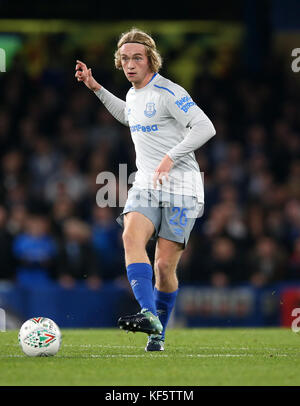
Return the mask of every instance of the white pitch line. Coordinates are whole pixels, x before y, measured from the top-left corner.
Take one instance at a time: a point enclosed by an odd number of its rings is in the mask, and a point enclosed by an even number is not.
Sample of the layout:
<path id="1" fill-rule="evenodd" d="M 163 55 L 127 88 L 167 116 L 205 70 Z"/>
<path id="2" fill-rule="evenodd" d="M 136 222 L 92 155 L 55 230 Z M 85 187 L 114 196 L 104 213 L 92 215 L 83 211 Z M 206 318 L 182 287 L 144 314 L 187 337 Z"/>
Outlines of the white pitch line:
<path id="1" fill-rule="evenodd" d="M 168 358 L 166 357 L 175 358 L 174 355 L 162 354 L 116 354 L 114 355 L 91 355 L 92 358 L 117 358 L 121 357 L 128 358 L 143 358 L 156 357 L 158 358 L 163 357 Z M 253 354 L 183 354 L 181 355 L 176 355 L 176 357 L 183 358 L 198 358 L 217 357 L 242 357 L 253 356 Z"/>
<path id="2" fill-rule="evenodd" d="M 214 358 L 221 357 L 231 358 L 253 357 L 258 355 L 256 354 L 201 354 L 184 354 L 173 356 L 175 355 L 161 354 L 143 354 L 145 355 L 137 354 L 117 354 L 113 355 L 91 355 L 92 358 L 146 358 L 153 357 L 157 358 L 161 357 L 172 358 Z M 284 357 L 289 356 L 286 354 L 274 354 L 273 357 Z M 261 356 L 265 357 L 269 357 L 269 355 L 264 354 Z"/>
<path id="3" fill-rule="evenodd" d="M 122 345 L 115 345 L 89 344 L 62 344 L 62 347 L 76 347 L 89 349 L 92 348 L 128 348 L 126 349 L 135 348 L 139 348 L 138 346 Z"/>
<path id="4" fill-rule="evenodd" d="M 144 348 L 143 346 L 131 345 L 115 345 L 93 344 L 62 344 L 62 347 L 87 348 L 87 349 L 92 348 L 122 348 L 133 349 Z M 245 347 L 235 347 L 215 346 L 197 346 L 198 351 L 199 350 L 236 350 L 240 351 L 255 350 L 257 349 L 253 348 Z M 280 351 L 281 349 L 282 348 L 261 347 L 257 350 L 261 351 L 261 350 L 270 351 Z M 188 347 L 180 346 L 174 346 L 176 350 L 179 349 L 186 350 L 187 348 Z M 294 349 L 290 350 L 294 352 Z M 285 349 L 288 350 L 290 349 Z"/>
<path id="5" fill-rule="evenodd" d="M 223 357 L 228 358 L 236 358 L 249 357 L 260 356 L 257 354 L 197 354 L 181 354 L 177 355 L 161 354 L 94 354 L 88 355 L 84 354 L 79 354 L 75 355 L 58 355 L 54 358 L 64 359 L 75 358 L 78 356 L 78 358 L 162 358 L 160 357 L 167 358 L 219 358 Z M 9 354 L 5 355 L 0 355 L 0 358 L 29 358 L 25 355 L 13 354 Z M 289 354 L 272 354 L 273 357 L 287 357 Z M 262 354 L 261 357 L 270 357 L 270 355 Z"/>
<path id="6" fill-rule="evenodd" d="M 258 348 L 240 347 L 213 346 L 197 346 L 197 349 L 201 351 L 201 350 L 220 351 L 218 350 L 247 351 L 281 351 L 283 348 L 275 347 L 262 347 Z M 100 348 L 123 349 L 135 349 L 144 348 L 144 346 L 134 345 L 121 345 L 99 344 L 65 344 L 63 342 L 61 348 L 69 347 L 72 348 L 80 348 L 85 349 Z M 175 346 L 171 345 L 170 349 L 182 350 L 186 350 L 188 347 L 180 346 Z M 285 348 L 284 351 L 292 351 L 294 354 L 300 352 L 295 350 L 295 348 Z M 19 343 L 13 344 L 5 343 L 2 345 L 10 346 L 19 347 Z"/>

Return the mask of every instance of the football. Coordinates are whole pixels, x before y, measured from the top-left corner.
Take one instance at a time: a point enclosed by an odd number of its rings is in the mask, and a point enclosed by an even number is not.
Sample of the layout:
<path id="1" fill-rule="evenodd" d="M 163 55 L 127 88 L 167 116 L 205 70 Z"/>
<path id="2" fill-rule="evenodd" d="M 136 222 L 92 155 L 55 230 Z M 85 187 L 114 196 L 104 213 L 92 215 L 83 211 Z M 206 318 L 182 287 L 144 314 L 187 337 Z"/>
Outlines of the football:
<path id="1" fill-rule="evenodd" d="M 31 357 L 46 356 L 54 356 L 59 350 L 61 343 L 61 333 L 59 328 L 56 323 L 52 320 L 48 318 L 42 317 L 36 317 L 30 319 L 23 323 L 20 329 L 18 337 L 19 343 L 23 351 L 26 355 Z"/>

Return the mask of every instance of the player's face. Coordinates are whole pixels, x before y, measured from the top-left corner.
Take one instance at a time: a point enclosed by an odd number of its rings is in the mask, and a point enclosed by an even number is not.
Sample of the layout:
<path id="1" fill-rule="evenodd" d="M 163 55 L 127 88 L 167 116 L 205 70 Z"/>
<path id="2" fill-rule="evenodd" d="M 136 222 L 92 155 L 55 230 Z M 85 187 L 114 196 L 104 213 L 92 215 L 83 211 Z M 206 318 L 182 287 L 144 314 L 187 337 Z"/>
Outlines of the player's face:
<path id="1" fill-rule="evenodd" d="M 146 53 L 144 45 L 136 43 L 127 43 L 120 48 L 120 52 L 122 67 L 126 77 L 132 83 L 134 87 L 138 89 L 143 87 L 150 81 L 153 74 L 149 66 L 149 62 Z"/>

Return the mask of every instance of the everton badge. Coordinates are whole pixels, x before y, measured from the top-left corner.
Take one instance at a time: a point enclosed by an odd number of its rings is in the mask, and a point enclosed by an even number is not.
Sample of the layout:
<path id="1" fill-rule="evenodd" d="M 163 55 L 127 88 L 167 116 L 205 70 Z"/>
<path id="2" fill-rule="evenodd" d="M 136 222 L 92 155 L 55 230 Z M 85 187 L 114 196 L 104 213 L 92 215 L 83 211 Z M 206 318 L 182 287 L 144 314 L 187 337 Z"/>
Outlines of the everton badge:
<path id="1" fill-rule="evenodd" d="M 155 107 L 155 103 L 151 102 L 150 102 L 146 104 L 146 109 L 144 111 L 145 116 L 149 118 L 153 117 L 154 116 L 156 112 Z"/>

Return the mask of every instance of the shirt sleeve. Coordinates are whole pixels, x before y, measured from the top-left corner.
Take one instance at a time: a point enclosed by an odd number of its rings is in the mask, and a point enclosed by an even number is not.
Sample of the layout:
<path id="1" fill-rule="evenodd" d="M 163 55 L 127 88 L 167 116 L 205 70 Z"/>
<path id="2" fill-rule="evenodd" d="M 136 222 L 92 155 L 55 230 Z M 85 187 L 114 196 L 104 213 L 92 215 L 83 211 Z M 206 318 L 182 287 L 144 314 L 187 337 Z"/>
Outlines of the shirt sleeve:
<path id="1" fill-rule="evenodd" d="M 180 93 L 168 96 L 168 101 L 166 104 L 169 114 L 185 127 L 189 127 L 190 131 L 186 135 L 184 139 L 167 153 L 174 162 L 187 154 L 196 150 L 206 143 L 209 139 L 215 135 L 216 131 L 212 123 L 205 113 L 200 109 L 187 92 L 182 89 Z"/>
<path id="2" fill-rule="evenodd" d="M 101 86 L 100 90 L 96 91 L 95 94 L 100 100 L 111 114 L 115 118 L 124 125 L 129 126 L 126 114 L 126 102 L 117 97 L 111 93 L 102 86 Z"/>
<path id="3" fill-rule="evenodd" d="M 198 149 L 214 136 L 216 132 L 214 127 L 210 120 L 201 120 L 200 118 L 194 117 L 190 122 L 191 129 L 190 130 L 183 140 L 169 151 L 168 150 L 167 154 L 174 162 L 178 160 L 187 154 L 194 151 Z"/>

